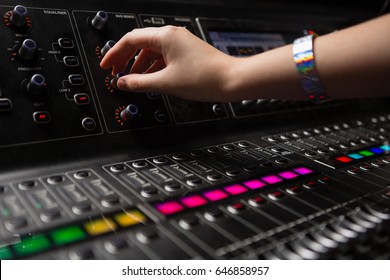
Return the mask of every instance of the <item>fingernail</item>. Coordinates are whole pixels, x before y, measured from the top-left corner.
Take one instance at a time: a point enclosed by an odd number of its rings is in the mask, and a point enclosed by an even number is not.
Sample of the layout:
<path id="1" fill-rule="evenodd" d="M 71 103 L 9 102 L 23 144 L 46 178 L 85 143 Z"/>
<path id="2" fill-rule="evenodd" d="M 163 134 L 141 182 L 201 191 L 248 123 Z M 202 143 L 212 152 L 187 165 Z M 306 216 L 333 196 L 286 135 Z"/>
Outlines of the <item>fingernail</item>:
<path id="1" fill-rule="evenodd" d="M 125 90 L 127 89 L 127 85 L 125 81 L 126 80 L 120 79 L 117 81 L 117 85 L 119 89 Z"/>

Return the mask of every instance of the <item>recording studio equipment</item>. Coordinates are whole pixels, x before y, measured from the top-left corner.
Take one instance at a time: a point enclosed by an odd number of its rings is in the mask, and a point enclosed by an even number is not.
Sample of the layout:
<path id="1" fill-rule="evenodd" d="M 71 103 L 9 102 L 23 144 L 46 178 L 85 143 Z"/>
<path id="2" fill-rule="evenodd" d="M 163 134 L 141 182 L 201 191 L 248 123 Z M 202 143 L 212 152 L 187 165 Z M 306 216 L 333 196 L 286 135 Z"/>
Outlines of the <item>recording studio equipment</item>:
<path id="1" fill-rule="evenodd" d="M 373 1 L 364 7 L 321 1 L 311 9 L 304 0 L 293 5 L 283 1 L 154 1 L 68 1 L 61 3 L 45 0 L 5 1 L 0 4 L 0 200 L 0 259 L 390 259 L 390 115 L 388 99 L 333 101 L 319 105 L 306 101 L 260 99 L 229 103 L 187 101 L 158 92 L 132 93 L 120 91 L 116 85 L 123 72 L 115 76 L 99 67 L 101 60 L 122 36 L 133 29 L 171 25 L 184 27 L 223 52 L 235 56 L 251 56 L 291 43 L 294 39 L 314 31 L 322 35 L 376 16 L 385 1 Z M 134 61 L 130 61 L 127 72 Z"/>

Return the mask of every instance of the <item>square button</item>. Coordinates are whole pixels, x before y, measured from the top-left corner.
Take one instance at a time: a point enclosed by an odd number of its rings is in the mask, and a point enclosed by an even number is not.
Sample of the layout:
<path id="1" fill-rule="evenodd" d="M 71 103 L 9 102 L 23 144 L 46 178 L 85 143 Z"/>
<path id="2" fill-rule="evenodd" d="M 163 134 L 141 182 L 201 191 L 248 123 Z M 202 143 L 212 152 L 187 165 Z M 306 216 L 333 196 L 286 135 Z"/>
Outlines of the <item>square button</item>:
<path id="1" fill-rule="evenodd" d="M 126 211 L 115 215 L 114 218 L 118 224 L 122 227 L 127 227 L 142 223 L 145 223 L 147 219 L 145 215 L 139 211 L 138 210 L 134 210 L 132 211 Z"/>
<path id="2" fill-rule="evenodd" d="M 111 219 L 107 218 L 103 219 L 96 219 L 89 222 L 83 225 L 85 229 L 90 235 L 95 236 L 100 235 L 109 232 L 114 231 L 117 227 L 117 225 Z"/>

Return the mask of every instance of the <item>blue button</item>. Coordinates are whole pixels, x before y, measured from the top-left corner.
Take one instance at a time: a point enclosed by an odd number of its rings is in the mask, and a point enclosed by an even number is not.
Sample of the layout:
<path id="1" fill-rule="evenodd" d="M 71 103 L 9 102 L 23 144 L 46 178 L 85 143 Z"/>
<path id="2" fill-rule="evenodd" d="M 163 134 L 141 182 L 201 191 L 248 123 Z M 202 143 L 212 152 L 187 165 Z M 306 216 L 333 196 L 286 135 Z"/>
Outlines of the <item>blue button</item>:
<path id="1" fill-rule="evenodd" d="M 384 150 L 376 147 L 372 148 L 369 150 L 375 153 L 375 154 L 379 154 L 384 153 Z"/>

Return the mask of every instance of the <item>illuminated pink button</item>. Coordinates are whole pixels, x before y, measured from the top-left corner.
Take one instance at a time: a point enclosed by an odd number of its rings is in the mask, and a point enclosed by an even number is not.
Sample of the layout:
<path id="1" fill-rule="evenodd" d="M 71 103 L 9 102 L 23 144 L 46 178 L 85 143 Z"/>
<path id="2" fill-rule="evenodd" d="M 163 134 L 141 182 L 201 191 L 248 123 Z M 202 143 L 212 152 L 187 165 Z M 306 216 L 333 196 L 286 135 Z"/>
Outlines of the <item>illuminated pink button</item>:
<path id="1" fill-rule="evenodd" d="M 298 167 L 300 168 L 295 168 L 294 171 L 302 175 L 304 175 L 309 174 L 313 172 L 314 171 L 310 169 L 305 167 Z"/>
<path id="2" fill-rule="evenodd" d="M 170 202 L 165 202 L 155 205 L 156 209 L 161 213 L 165 215 L 169 215 L 180 212 L 184 210 L 184 208 L 182 205 L 175 201 L 168 201 Z"/>
<path id="3" fill-rule="evenodd" d="M 203 195 L 205 197 L 209 200 L 212 201 L 216 201 L 227 198 L 229 196 L 226 193 L 221 190 L 211 190 L 213 191 L 204 192 Z"/>
<path id="4" fill-rule="evenodd" d="M 233 185 L 231 185 L 224 188 L 225 191 L 232 195 L 238 195 L 248 191 L 244 186 L 237 184 Z"/>
<path id="5" fill-rule="evenodd" d="M 279 182 L 283 181 L 283 179 L 275 175 L 271 175 L 267 176 L 260 178 L 265 182 L 271 184 L 279 183 Z"/>
<path id="6" fill-rule="evenodd" d="M 261 188 L 265 186 L 266 186 L 266 184 L 259 180 L 249 180 L 251 181 L 247 181 L 243 183 L 246 186 L 251 189 L 256 189 Z"/>
<path id="7" fill-rule="evenodd" d="M 205 199 L 199 195 L 192 195 L 194 196 L 190 196 L 182 198 L 181 201 L 185 206 L 189 208 L 193 208 L 201 206 L 207 203 L 206 199 Z"/>
<path id="8" fill-rule="evenodd" d="M 283 171 L 285 172 L 280 172 L 278 175 L 285 179 L 292 179 L 298 177 L 298 174 L 295 173 L 291 171 Z"/>

